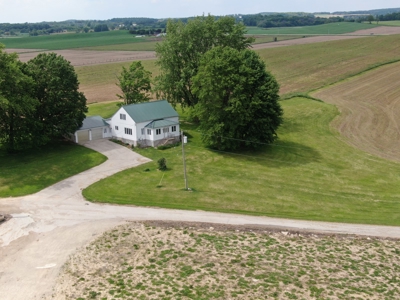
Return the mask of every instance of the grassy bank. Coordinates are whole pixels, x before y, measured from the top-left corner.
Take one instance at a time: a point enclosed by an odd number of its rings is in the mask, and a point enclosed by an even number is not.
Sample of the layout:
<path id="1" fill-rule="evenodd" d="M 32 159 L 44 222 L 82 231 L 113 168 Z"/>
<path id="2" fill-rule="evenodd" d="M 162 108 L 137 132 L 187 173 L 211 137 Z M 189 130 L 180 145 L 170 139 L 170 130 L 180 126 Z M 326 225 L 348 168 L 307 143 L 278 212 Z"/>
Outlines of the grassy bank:
<path id="1" fill-rule="evenodd" d="M 315 101 L 299 98 L 283 101 L 285 116 L 284 124 L 279 131 L 280 138 L 276 144 L 267 146 L 256 152 L 250 151 L 235 153 L 216 152 L 203 147 L 200 140 L 201 135 L 193 125 L 183 122 L 182 126 L 189 136 L 189 142 L 186 148 L 189 184 L 193 192 L 182 191 L 184 187 L 181 151 L 180 147 L 162 151 L 153 149 L 136 150 L 155 161 L 140 167 L 124 171 L 97 183 L 84 190 L 83 195 L 91 201 L 186 209 L 196 209 L 301 219 L 356 223 L 396 225 L 400 225 L 400 188 L 397 183 L 400 178 L 400 165 L 370 156 L 342 142 L 338 134 L 330 129 L 329 124 L 338 113 L 334 106 Z M 166 157 L 169 170 L 165 172 L 158 171 L 156 161 L 162 157 Z"/>
<path id="2" fill-rule="evenodd" d="M 87 148 L 70 143 L 54 143 L 40 149 L 31 150 L 15 154 L 9 154 L 4 150 L 0 148 L 0 164 L 1 168 L 0 179 L 0 197 L 20 196 L 34 193 L 64 179 L 100 164 L 106 160 L 105 156 Z"/>

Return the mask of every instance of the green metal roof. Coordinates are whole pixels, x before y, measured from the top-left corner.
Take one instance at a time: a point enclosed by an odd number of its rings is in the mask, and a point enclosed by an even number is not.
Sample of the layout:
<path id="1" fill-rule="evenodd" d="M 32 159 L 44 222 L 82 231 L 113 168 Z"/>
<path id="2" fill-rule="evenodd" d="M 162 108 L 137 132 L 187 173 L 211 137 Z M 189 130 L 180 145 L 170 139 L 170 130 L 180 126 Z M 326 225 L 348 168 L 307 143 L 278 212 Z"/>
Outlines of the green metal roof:
<path id="1" fill-rule="evenodd" d="M 179 115 L 169 103 L 165 100 L 161 100 L 159 101 L 154 101 L 134 104 L 123 106 L 124 109 L 135 122 L 138 123 L 160 119 L 174 117 L 178 117 Z"/>
<path id="2" fill-rule="evenodd" d="M 175 122 L 167 120 L 155 120 L 144 127 L 149 128 L 154 128 L 152 129 L 177 125 L 180 123 L 176 122 Z"/>
<path id="3" fill-rule="evenodd" d="M 78 130 L 82 130 L 100 127 L 109 126 L 104 120 L 101 116 L 90 116 L 92 117 L 87 117 L 83 120 L 83 124 L 82 125 Z"/>

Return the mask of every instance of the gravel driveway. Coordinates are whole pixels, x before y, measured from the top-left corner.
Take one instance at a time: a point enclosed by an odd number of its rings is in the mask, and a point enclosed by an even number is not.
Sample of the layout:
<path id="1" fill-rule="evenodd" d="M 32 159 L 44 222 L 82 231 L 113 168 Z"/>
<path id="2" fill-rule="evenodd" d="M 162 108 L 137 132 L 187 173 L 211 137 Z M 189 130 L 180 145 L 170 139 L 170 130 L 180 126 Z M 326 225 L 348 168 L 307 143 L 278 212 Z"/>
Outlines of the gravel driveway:
<path id="1" fill-rule="evenodd" d="M 101 179 L 123 170 L 145 163 L 150 160 L 124 147 L 106 140 L 88 142 L 85 146 L 100 152 L 107 156 L 108 160 L 101 165 L 64 180 L 33 195 L 22 197 L 0 199 L 0 212 L 13 215 L 12 219 L 0 226 L 0 299 L 51 299 L 52 290 L 61 267 L 70 255 L 101 233 L 128 220 L 160 220 L 202 222 L 238 225 L 255 225 L 270 226 L 295 230 L 297 229 L 330 233 L 356 234 L 370 236 L 400 238 L 400 227 L 359 225 L 281 219 L 197 211 L 185 211 L 164 209 L 96 204 L 85 201 L 81 194 L 81 190 Z"/>

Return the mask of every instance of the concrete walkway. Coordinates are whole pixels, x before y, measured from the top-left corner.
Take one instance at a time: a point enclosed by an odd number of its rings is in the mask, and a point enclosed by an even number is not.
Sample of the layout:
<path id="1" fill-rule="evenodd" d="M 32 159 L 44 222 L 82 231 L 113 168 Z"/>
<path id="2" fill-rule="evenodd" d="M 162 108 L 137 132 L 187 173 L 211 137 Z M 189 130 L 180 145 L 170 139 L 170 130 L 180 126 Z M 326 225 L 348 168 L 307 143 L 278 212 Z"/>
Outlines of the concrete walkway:
<path id="1" fill-rule="evenodd" d="M 400 238 L 400 227 L 360 225 L 293 220 L 196 211 L 185 211 L 151 208 L 93 204 L 84 200 L 81 194 L 81 190 L 101 179 L 128 168 L 135 167 L 150 160 L 126 148 L 114 143 L 104 140 L 91 141 L 85 146 L 100 152 L 107 156 L 108 160 L 101 165 L 62 181 L 33 195 L 23 197 L 0 199 L 0 209 L 2 213 L 13 214 L 13 219 L 0 226 L 0 299 L 51 299 L 51 293 L 61 267 L 70 255 L 89 242 L 104 231 L 128 220 L 160 220 L 202 222 L 241 225 L 249 225 L 276 226 L 287 229 L 315 231 L 329 233 L 355 234 L 369 236 Z"/>

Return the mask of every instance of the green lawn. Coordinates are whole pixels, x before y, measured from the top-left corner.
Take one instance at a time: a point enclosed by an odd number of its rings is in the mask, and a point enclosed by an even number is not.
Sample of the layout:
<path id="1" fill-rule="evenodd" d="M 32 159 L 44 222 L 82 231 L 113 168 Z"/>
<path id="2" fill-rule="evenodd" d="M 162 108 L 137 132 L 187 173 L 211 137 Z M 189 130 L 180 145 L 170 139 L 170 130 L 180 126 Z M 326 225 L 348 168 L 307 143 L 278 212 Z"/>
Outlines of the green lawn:
<path id="1" fill-rule="evenodd" d="M 33 49 L 42 49 L 55 50 L 68 49 L 114 45 L 137 43 L 141 43 L 147 41 L 147 38 L 136 38 L 127 31 L 122 30 L 120 31 L 114 31 L 93 33 L 77 33 L 59 34 L 33 37 L 11 38 L 4 38 L 0 39 L 0 42 L 6 46 L 6 48 Z"/>
<path id="2" fill-rule="evenodd" d="M 99 115 L 104 118 L 106 119 L 112 117 L 112 116 L 118 109 L 117 102 L 113 101 L 113 102 L 94 103 L 88 105 L 88 112 L 85 116 L 92 116 Z"/>
<path id="3" fill-rule="evenodd" d="M 188 134 L 189 140 L 186 150 L 189 186 L 194 192 L 184 191 L 182 159 L 180 147 L 162 151 L 154 149 L 137 149 L 138 152 L 154 160 L 154 162 L 122 172 L 94 184 L 83 191 L 84 196 L 91 201 L 147 206 L 228 212 L 289 218 L 341 222 L 395 225 L 400 225 L 400 164 L 373 157 L 344 143 L 338 134 L 330 129 L 329 124 L 338 113 L 335 107 L 324 103 L 301 98 L 296 98 L 282 102 L 285 113 L 285 123 L 279 131 L 280 140 L 274 145 L 265 147 L 258 152 L 249 151 L 234 153 L 217 152 L 204 148 L 200 140 L 201 135 L 193 125 L 183 122 L 183 127 Z M 166 157 L 169 170 L 165 172 L 158 171 L 156 161 L 162 157 Z"/>
<path id="4" fill-rule="evenodd" d="M 1 168 L 0 179 L 0 197 L 20 196 L 34 193 L 64 179 L 100 164 L 106 160 L 106 157 L 99 153 L 84 147 L 70 143 L 54 143 L 40 149 L 28 151 L 16 154 L 9 154 L 0 147 L 0 164 Z"/>
<path id="5" fill-rule="evenodd" d="M 313 26 L 295 27 L 270 28 L 266 29 L 257 27 L 247 27 L 247 34 L 268 34 L 272 35 L 281 34 L 287 34 L 310 35 L 318 35 L 337 34 L 341 34 L 350 33 L 359 30 L 367 29 L 372 28 L 379 26 L 375 24 L 355 23 L 351 22 L 340 22 L 338 23 L 333 23 Z"/>

